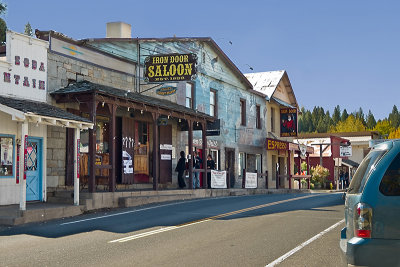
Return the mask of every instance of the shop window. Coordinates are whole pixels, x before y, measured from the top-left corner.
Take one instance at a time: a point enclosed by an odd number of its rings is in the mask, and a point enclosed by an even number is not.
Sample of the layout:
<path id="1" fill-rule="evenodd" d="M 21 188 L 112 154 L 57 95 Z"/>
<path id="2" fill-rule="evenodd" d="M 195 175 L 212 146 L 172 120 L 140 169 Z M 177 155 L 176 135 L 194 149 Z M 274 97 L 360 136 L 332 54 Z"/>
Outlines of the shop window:
<path id="1" fill-rule="evenodd" d="M 242 126 L 246 126 L 246 100 L 244 99 L 240 99 L 240 108 L 241 124 Z"/>
<path id="2" fill-rule="evenodd" d="M 186 101 L 185 106 L 188 108 L 193 108 L 193 87 L 194 87 L 192 83 L 186 83 Z"/>
<path id="3" fill-rule="evenodd" d="M 245 154 L 244 152 L 240 152 L 239 154 L 238 161 L 239 168 L 238 169 L 238 174 L 241 178 L 243 170 L 244 169 L 246 165 L 245 158 Z"/>
<path id="4" fill-rule="evenodd" d="M 0 136 L 0 151 L 1 157 L 0 174 L 0 178 L 3 177 L 12 177 L 14 174 L 14 144 L 15 146 L 14 136 Z"/>
<path id="5" fill-rule="evenodd" d="M 262 155 L 260 154 L 256 154 L 256 170 L 258 173 L 262 173 Z"/>
<path id="6" fill-rule="evenodd" d="M 219 164 L 219 150 L 215 150 L 211 149 L 210 152 L 210 156 L 211 154 L 213 161 L 214 159 L 215 165 L 215 169 L 218 170 L 220 169 Z"/>

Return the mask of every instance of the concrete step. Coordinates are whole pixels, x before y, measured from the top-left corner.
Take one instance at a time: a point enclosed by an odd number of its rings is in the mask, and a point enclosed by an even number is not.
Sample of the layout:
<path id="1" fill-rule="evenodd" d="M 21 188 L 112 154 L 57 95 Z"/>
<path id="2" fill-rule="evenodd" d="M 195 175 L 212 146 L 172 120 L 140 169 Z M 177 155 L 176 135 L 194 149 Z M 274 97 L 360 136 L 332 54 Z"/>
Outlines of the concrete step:
<path id="1" fill-rule="evenodd" d="M 118 201 L 119 208 L 120 207 L 131 207 L 144 205 L 153 203 L 164 202 L 182 200 L 190 199 L 195 198 L 195 194 L 179 194 L 175 195 L 160 195 L 148 196 L 126 197 L 120 197 Z"/>
<path id="2" fill-rule="evenodd" d="M 73 205 L 74 201 L 74 199 L 73 198 L 57 197 L 48 197 L 47 200 L 48 203 L 64 204 L 68 204 Z"/>

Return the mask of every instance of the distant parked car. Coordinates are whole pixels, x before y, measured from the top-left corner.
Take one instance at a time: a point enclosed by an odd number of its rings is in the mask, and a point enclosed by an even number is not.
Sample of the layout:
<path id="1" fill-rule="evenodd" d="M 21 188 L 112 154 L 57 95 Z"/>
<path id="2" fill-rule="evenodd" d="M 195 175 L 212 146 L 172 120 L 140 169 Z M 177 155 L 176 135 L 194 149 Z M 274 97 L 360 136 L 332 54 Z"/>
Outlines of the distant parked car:
<path id="1" fill-rule="evenodd" d="M 385 142 L 374 146 L 369 153 L 363 160 L 357 170 L 351 182 L 346 194 L 345 201 L 345 218 L 346 226 L 342 229 L 340 245 L 344 258 L 350 266 L 400 266 L 400 140 L 394 140 Z"/>

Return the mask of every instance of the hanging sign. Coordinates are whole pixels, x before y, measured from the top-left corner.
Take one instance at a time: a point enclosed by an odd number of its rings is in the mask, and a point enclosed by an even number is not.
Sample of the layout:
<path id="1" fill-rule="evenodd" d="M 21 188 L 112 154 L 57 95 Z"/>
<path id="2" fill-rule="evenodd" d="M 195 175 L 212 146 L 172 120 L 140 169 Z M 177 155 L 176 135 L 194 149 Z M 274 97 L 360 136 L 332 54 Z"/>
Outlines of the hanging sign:
<path id="1" fill-rule="evenodd" d="M 211 188 L 218 188 L 222 189 L 227 188 L 226 175 L 226 171 L 219 171 L 211 170 Z"/>
<path id="2" fill-rule="evenodd" d="M 245 188 L 257 188 L 257 173 L 252 173 L 246 172 L 245 184 Z"/>
<path id="3" fill-rule="evenodd" d="M 155 82 L 188 81 L 196 79 L 196 73 L 197 55 L 192 53 L 190 54 L 173 54 L 159 55 L 149 56 L 145 58 L 145 81 L 150 82 Z"/>
<path id="4" fill-rule="evenodd" d="M 281 125 L 281 137 L 296 137 L 297 135 L 297 109 L 295 108 L 283 108 L 285 109 L 280 109 Z"/>
<path id="5" fill-rule="evenodd" d="M 167 96 L 175 94 L 177 89 L 176 87 L 168 86 L 167 87 L 163 87 L 156 90 L 156 94 L 159 95 L 163 96 Z"/>

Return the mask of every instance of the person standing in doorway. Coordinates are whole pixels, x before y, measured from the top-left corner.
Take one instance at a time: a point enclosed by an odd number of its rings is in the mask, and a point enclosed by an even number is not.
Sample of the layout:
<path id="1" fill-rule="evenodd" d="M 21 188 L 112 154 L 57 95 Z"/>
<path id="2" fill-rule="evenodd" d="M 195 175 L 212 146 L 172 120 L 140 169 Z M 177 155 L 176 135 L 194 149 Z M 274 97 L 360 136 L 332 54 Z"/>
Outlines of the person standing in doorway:
<path id="1" fill-rule="evenodd" d="M 184 173 L 186 169 L 186 165 L 185 152 L 183 151 L 181 151 L 180 154 L 181 157 L 178 162 L 175 171 L 179 172 L 178 173 L 178 184 L 180 189 L 182 189 L 187 186 L 186 185 L 186 184 L 183 177 Z"/>
<path id="2" fill-rule="evenodd" d="M 196 150 L 194 153 L 193 165 L 193 169 L 195 169 L 199 170 L 201 168 L 200 165 L 202 162 L 202 160 L 198 154 L 198 153 Z M 194 172 L 193 183 L 193 189 L 197 189 L 200 188 L 199 173 L 200 172 L 196 171 Z"/>
<path id="3" fill-rule="evenodd" d="M 207 157 L 207 169 L 210 170 L 214 170 L 215 168 L 215 164 L 214 160 L 213 160 L 211 155 L 209 154 Z M 210 190 L 211 188 L 211 171 L 209 172 L 207 172 L 207 185 Z"/>

